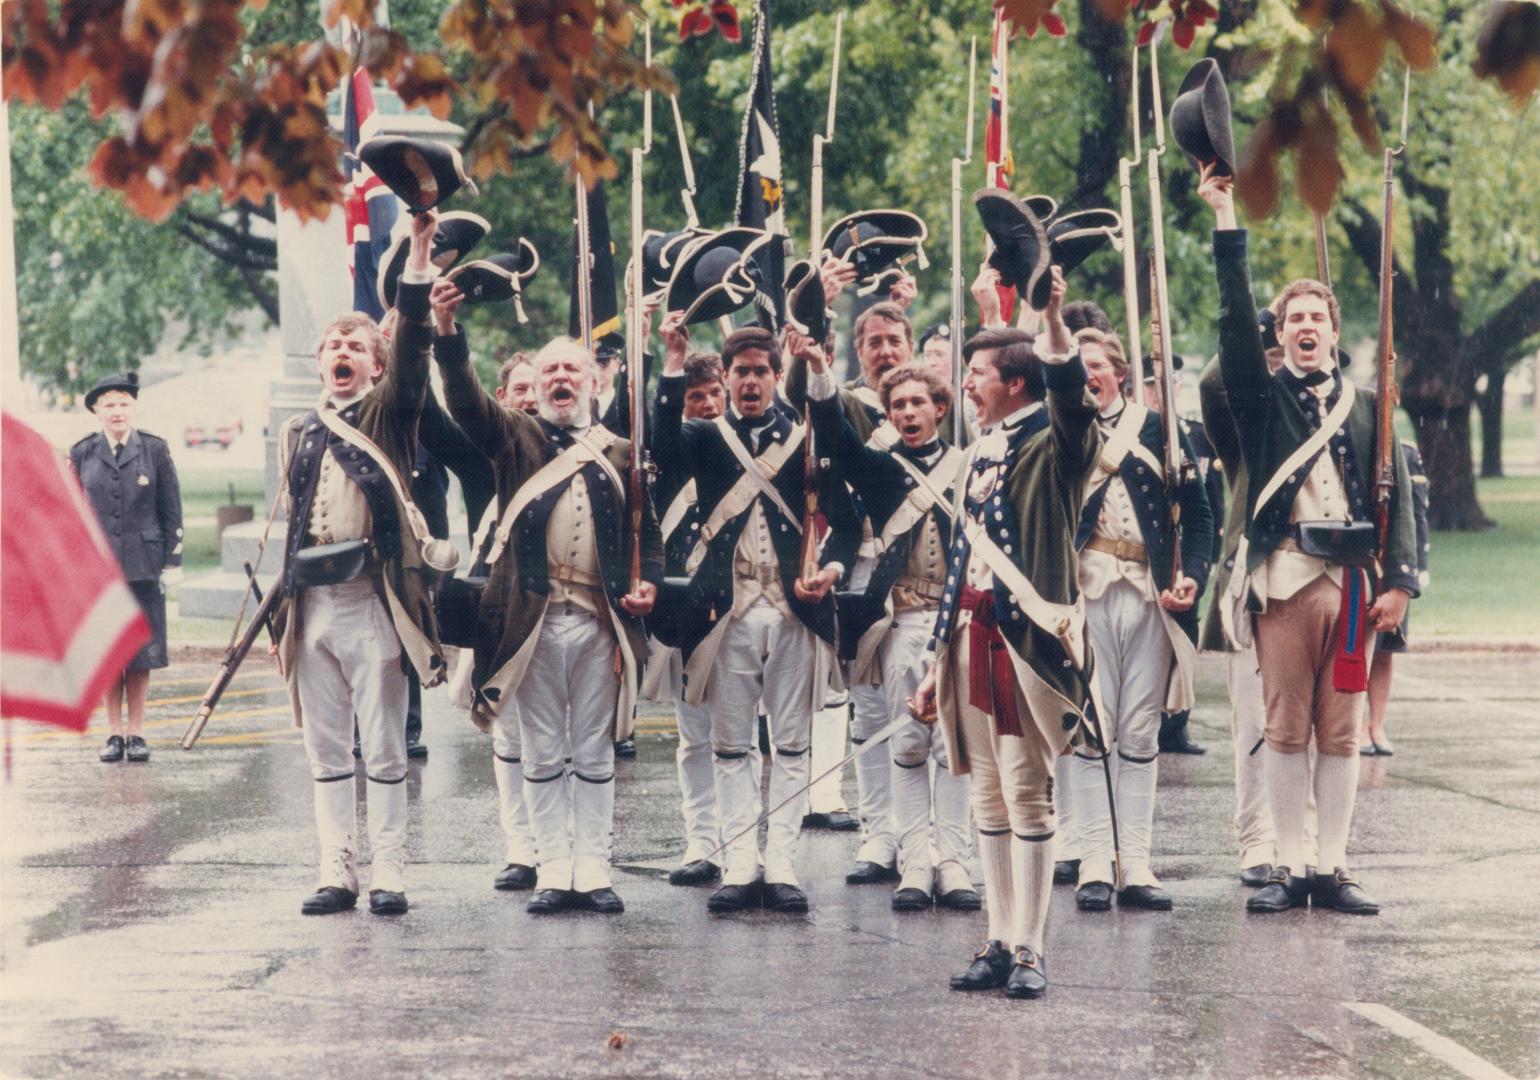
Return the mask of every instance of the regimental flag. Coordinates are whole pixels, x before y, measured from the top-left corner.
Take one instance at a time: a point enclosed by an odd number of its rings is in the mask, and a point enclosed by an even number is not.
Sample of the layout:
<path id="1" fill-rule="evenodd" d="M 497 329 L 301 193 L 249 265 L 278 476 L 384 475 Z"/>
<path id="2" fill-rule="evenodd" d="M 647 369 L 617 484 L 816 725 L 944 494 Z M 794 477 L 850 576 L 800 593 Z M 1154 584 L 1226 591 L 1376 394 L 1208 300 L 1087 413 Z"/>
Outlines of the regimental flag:
<path id="1" fill-rule="evenodd" d="M 0 712 L 82 731 L 106 688 L 150 637 L 148 624 L 72 472 L 41 435 L 7 413 L 0 416 L 0 456 L 4 462 L 0 499 L 8 510 L 0 520 L 0 674 Z"/>
<path id="2" fill-rule="evenodd" d="M 576 340 L 582 337 L 578 284 L 579 267 L 586 262 L 589 268 L 592 311 L 592 340 L 596 342 L 604 335 L 618 331 L 621 325 L 615 269 L 615 251 L 610 229 L 604 185 L 602 180 L 587 192 L 588 242 L 589 258 L 585 260 L 580 257 L 581 243 L 577 222 L 574 218 L 571 273 L 569 279 L 569 336 Z"/>
<path id="3" fill-rule="evenodd" d="M 1008 126 L 1008 51 L 1010 31 L 1003 7 L 996 6 L 994 18 L 990 88 L 990 105 L 985 134 L 986 186 L 1010 189 L 1015 166 L 1009 149 Z M 1016 297 L 1015 290 L 1002 286 L 998 290 L 1000 297 L 1002 315 L 1008 322 L 1012 316 Z"/>
<path id="4" fill-rule="evenodd" d="M 751 85 L 740 138 L 740 175 L 736 225 L 767 230 L 778 237 L 788 237 L 783 201 L 782 162 L 774 103 L 770 42 L 769 0 L 757 0 Z M 754 304 L 760 323 L 778 331 L 784 322 L 785 240 L 777 240 L 763 246 L 754 261 L 759 277 Z"/>
<path id="5" fill-rule="evenodd" d="M 376 133 L 379 125 L 369 74 L 366 68 L 360 67 L 344 83 L 344 196 L 346 239 L 354 286 L 353 309 L 379 320 L 385 315 L 379 299 L 378 279 L 381 263 L 390 245 L 392 231 L 398 218 L 398 202 L 392 191 L 355 155 L 359 144 Z"/>

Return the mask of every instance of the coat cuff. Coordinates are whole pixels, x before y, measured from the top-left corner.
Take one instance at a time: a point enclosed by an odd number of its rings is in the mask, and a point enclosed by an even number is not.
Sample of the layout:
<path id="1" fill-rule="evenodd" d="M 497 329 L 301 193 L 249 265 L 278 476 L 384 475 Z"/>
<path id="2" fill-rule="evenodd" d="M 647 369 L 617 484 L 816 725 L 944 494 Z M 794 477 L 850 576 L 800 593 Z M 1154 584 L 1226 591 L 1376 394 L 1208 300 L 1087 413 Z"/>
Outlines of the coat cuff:
<path id="1" fill-rule="evenodd" d="M 456 322 L 454 334 L 435 336 L 433 343 L 434 359 L 441 364 L 459 365 L 469 361 L 468 342 L 462 326 Z"/>
<path id="2" fill-rule="evenodd" d="M 431 282 L 411 282 L 404 274 L 397 291 L 396 305 L 402 320 L 419 323 L 429 322 L 431 311 L 429 300 Z"/>
<path id="3" fill-rule="evenodd" d="M 1398 588 L 1404 590 L 1412 599 L 1419 598 L 1421 591 L 1417 572 L 1404 572 L 1398 571 L 1386 574 L 1384 583 L 1386 588 Z"/>
<path id="4" fill-rule="evenodd" d="M 1213 250 L 1216 258 L 1244 258 L 1247 254 L 1247 230 L 1243 228 L 1232 230 L 1213 230 Z"/>
<path id="5" fill-rule="evenodd" d="M 664 375 L 659 378 L 657 401 L 659 408 L 682 413 L 684 405 L 684 398 L 687 387 L 686 377 L 682 375 L 673 376 L 669 375 Z"/>
<path id="6" fill-rule="evenodd" d="M 1046 386 L 1049 392 L 1065 395 L 1077 395 L 1087 384 L 1086 372 L 1077 352 L 1056 361 L 1045 357 L 1043 365 L 1043 373 Z"/>

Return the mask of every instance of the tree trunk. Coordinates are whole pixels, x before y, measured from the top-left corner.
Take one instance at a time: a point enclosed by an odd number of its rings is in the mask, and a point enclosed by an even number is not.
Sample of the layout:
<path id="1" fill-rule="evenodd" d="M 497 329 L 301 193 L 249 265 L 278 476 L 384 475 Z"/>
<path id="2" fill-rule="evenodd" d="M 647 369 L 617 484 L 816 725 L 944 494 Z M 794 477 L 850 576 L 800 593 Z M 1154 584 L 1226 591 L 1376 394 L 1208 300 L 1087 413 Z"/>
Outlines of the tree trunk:
<path id="1" fill-rule="evenodd" d="M 1481 531 L 1495 527 L 1495 523 L 1482 512 L 1477 500 L 1471 448 L 1470 407 L 1469 402 L 1450 408 L 1408 406 L 1407 410 L 1412 419 L 1430 486 L 1429 525 L 1432 530 Z"/>
<path id="2" fill-rule="evenodd" d="M 1481 477 L 1486 478 L 1503 477 L 1502 456 L 1504 390 L 1507 369 L 1503 367 L 1488 373 L 1486 389 L 1478 398 L 1482 429 L 1482 446 Z"/>

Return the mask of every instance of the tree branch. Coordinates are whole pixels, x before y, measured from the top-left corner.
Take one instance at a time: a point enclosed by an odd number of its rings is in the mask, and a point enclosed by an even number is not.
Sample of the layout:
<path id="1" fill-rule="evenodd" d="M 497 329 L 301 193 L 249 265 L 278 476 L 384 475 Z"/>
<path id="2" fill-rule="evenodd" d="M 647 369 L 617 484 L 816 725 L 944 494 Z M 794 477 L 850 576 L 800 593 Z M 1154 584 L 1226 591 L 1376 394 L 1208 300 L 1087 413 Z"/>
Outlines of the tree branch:
<path id="1" fill-rule="evenodd" d="M 243 251 L 254 256 L 270 257 L 273 261 L 273 268 L 276 268 L 277 248 L 276 240 L 255 236 L 211 217 L 184 209 L 184 216 L 189 222 L 216 234 Z"/>
<path id="2" fill-rule="evenodd" d="M 185 223 L 177 223 L 178 233 L 196 244 L 214 257 L 240 270 L 250 270 L 259 272 L 276 271 L 276 258 L 270 261 L 250 256 L 242 252 L 224 248 L 197 232 Z"/>
<path id="3" fill-rule="evenodd" d="M 1480 370 L 1490 372 L 1493 366 L 1505 367 L 1504 358 L 1519 355 L 1518 347 L 1527 339 L 1540 333 L 1540 278 L 1530 282 L 1465 339 L 1463 350 L 1468 360 Z"/>
<path id="4" fill-rule="evenodd" d="M 278 299 L 275 292 L 269 288 L 262 272 L 243 266 L 237 268 L 239 274 L 248 291 L 263 310 L 272 325 L 276 326 L 280 324 Z"/>

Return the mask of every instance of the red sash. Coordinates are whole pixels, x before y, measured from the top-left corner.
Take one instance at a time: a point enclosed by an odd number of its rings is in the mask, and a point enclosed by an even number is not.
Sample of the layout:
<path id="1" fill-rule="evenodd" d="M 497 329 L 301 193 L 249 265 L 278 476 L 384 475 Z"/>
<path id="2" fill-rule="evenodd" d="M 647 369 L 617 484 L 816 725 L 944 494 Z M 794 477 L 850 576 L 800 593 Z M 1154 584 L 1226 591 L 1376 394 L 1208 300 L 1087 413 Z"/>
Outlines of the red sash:
<path id="1" fill-rule="evenodd" d="M 999 735 L 1021 737 L 1023 733 L 1016 704 L 1014 667 L 997 623 L 993 592 L 964 586 L 959 601 L 960 609 L 971 612 L 973 617 L 969 630 L 969 678 L 968 699 L 971 706 L 994 717 L 997 731 Z"/>

